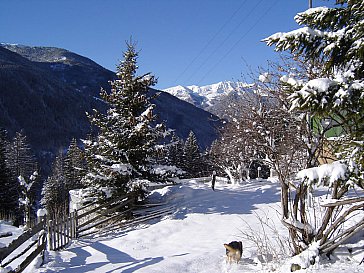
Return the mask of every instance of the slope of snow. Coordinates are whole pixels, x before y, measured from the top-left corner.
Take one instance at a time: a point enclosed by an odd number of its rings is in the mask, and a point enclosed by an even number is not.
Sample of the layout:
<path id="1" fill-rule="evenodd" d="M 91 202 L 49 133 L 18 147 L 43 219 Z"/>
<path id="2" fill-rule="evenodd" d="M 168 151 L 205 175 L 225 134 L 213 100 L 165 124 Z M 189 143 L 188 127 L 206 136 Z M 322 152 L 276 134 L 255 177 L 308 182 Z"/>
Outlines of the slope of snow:
<path id="1" fill-rule="evenodd" d="M 264 235 L 259 217 L 269 220 L 273 229 L 265 228 L 265 238 L 273 242 L 277 236 L 284 241 L 287 232 L 280 222 L 279 209 L 279 200 L 280 192 L 278 183 L 273 181 L 252 181 L 243 185 L 217 184 L 215 192 L 211 190 L 210 185 L 191 180 L 181 185 L 171 186 L 158 190 L 153 191 L 150 198 L 156 201 L 161 201 L 176 205 L 177 209 L 174 214 L 130 229 L 106 232 L 101 236 L 76 240 L 63 251 L 48 253 L 48 262 L 40 268 L 29 268 L 26 272 L 70 272 L 74 273 L 89 272 L 143 272 L 147 273 L 168 272 L 207 272 L 211 273 L 232 272 L 287 272 L 287 265 L 277 259 L 267 266 L 261 263 L 260 252 L 252 241 L 248 240 L 242 235 L 244 230 L 257 235 Z M 354 248 L 359 254 L 354 257 L 334 258 L 335 264 L 324 261 L 310 269 L 296 272 L 320 272 L 324 270 L 331 273 L 346 272 L 362 272 L 364 265 L 358 265 L 364 253 L 362 247 L 356 244 Z M 239 264 L 227 264 L 223 244 L 235 240 L 243 241 L 243 256 Z M 273 245 L 276 251 L 280 247 Z"/>
<path id="2" fill-rule="evenodd" d="M 187 87 L 179 85 L 165 89 L 163 91 L 171 94 L 196 106 L 201 108 L 205 108 L 214 104 L 214 100 L 218 99 L 223 96 L 225 96 L 233 92 L 239 93 L 246 90 L 251 85 L 241 82 L 236 82 L 227 81 L 223 82 L 219 82 L 214 84 L 203 86 L 192 85 Z"/>
<path id="3" fill-rule="evenodd" d="M 6 222 L 2 220 L 0 220 L 0 248 L 8 246 L 9 244 L 23 233 L 23 229 L 21 228 L 17 228 Z M 11 236 L 4 236 L 7 234 L 11 234 Z"/>

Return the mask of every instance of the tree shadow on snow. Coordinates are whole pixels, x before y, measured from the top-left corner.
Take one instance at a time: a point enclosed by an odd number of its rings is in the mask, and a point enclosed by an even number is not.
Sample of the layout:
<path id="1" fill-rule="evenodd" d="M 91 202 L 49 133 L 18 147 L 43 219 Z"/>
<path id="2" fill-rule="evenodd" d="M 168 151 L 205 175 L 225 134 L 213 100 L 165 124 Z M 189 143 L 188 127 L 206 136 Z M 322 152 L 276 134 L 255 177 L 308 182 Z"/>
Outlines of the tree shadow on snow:
<path id="1" fill-rule="evenodd" d="M 56 272 L 62 273 L 76 273 L 94 271 L 99 272 L 97 271 L 102 269 L 100 268 L 106 265 L 115 264 L 115 267 L 108 271 L 105 271 L 105 273 L 110 272 L 118 272 L 118 270 L 121 272 L 133 272 L 138 269 L 157 263 L 163 260 L 163 257 L 159 257 L 147 258 L 138 260 L 123 252 L 99 242 L 93 242 L 88 246 L 102 253 L 106 256 L 106 261 L 98 262 L 91 262 L 87 261 L 87 258 L 93 256 L 89 252 L 83 249 L 84 245 L 67 250 L 75 254 L 75 256 L 70 259 L 69 262 L 58 261 L 57 267 L 65 268 Z"/>
<path id="2" fill-rule="evenodd" d="M 78 249 L 71 249 L 70 252 L 72 252 L 76 255 L 75 256 L 71 258 L 69 263 L 71 264 L 82 265 L 86 265 L 86 259 L 89 257 L 91 257 L 91 254 L 85 250 L 81 248 L 76 248 Z"/>
<path id="3" fill-rule="evenodd" d="M 111 269 L 113 270 L 107 271 L 104 273 L 119 272 L 118 270 L 122 270 L 120 272 L 126 273 L 130 273 L 134 272 L 139 269 L 144 268 L 151 265 L 155 264 L 163 260 L 165 258 L 161 257 L 156 257 L 152 258 L 145 258 L 141 260 L 136 260 L 132 263 L 116 268 Z"/>
<path id="4" fill-rule="evenodd" d="M 110 271 L 106 271 L 105 273 L 111 272 L 115 272 L 115 270 L 121 270 L 126 273 L 129 272 L 133 272 L 136 270 L 149 265 L 157 263 L 163 260 L 163 257 L 147 258 L 140 260 L 135 259 L 129 255 L 114 248 L 108 246 L 99 242 L 95 242 L 90 246 L 92 247 L 98 251 L 103 253 L 107 256 L 107 260 L 112 264 L 127 263 L 126 265 L 123 265 L 117 268 L 114 268 Z"/>
<path id="5" fill-rule="evenodd" d="M 182 196 L 178 190 L 175 198 L 171 198 L 170 202 L 176 203 L 178 210 L 172 217 L 175 219 L 184 219 L 186 215 L 191 213 L 212 214 L 216 213 L 221 214 L 251 214 L 257 207 L 256 205 L 276 202 L 280 201 L 280 186 L 269 182 L 256 182 L 256 183 L 247 184 L 235 186 L 236 185 L 218 185 L 213 192 L 209 185 L 207 184 L 194 185 L 193 187 L 188 186 L 184 186 L 183 192 Z"/>

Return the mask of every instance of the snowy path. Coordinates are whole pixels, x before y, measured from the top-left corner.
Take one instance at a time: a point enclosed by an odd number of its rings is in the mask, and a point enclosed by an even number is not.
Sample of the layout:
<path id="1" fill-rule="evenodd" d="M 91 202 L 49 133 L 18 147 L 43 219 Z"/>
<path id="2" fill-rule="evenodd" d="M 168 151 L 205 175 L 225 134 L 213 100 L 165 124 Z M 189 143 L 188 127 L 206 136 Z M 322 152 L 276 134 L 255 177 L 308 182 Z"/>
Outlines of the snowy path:
<path id="1" fill-rule="evenodd" d="M 91 238 L 75 241 L 65 250 L 60 252 L 51 252 L 49 256 L 49 262 L 38 269 L 32 269 L 28 271 L 41 273 L 50 272 L 72 273 L 89 272 L 142 272 L 146 273 L 169 272 L 208 272 L 212 273 L 231 272 L 267 272 L 253 261 L 256 256 L 256 250 L 249 242 L 243 241 L 244 248 L 242 260 L 239 264 L 228 265 L 225 261 L 225 250 L 222 244 L 235 240 L 242 240 L 241 231 L 247 223 L 258 232 L 260 225 L 255 213 L 268 216 L 279 224 L 279 217 L 275 210 L 279 205 L 279 188 L 277 184 L 270 181 L 259 182 L 255 181 L 248 184 L 235 186 L 218 184 L 215 192 L 210 189 L 209 185 L 195 182 L 190 182 L 181 186 L 175 186 L 155 191 L 151 197 L 163 200 L 179 208 L 175 214 L 126 231 L 120 231 L 97 238 Z"/>

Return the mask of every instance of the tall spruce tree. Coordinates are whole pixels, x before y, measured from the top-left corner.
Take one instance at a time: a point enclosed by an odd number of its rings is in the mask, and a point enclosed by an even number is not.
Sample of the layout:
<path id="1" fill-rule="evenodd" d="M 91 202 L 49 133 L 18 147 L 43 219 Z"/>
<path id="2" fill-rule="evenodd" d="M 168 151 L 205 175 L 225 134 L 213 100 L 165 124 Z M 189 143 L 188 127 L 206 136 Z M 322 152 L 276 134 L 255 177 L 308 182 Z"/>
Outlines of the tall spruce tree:
<path id="1" fill-rule="evenodd" d="M 8 152 L 9 154 L 9 165 L 11 168 L 13 176 L 17 179 L 17 177 L 21 176 L 26 177 L 30 177 L 33 173 L 33 172 L 37 170 L 37 163 L 34 155 L 33 154 L 30 146 L 26 136 L 23 132 L 17 132 L 15 136 L 10 144 Z"/>
<path id="2" fill-rule="evenodd" d="M 15 136 L 8 146 L 8 163 L 12 175 L 12 179 L 18 183 L 19 187 L 19 200 L 20 212 L 18 216 L 20 222 L 24 219 L 30 221 L 30 219 L 35 217 L 36 204 L 37 198 L 37 191 L 39 187 L 40 176 L 34 174 L 38 174 L 38 166 L 26 136 L 23 132 L 17 132 Z M 29 225 L 29 222 L 26 224 Z"/>
<path id="3" fill-rule="evenodd" d="M 117 79 L 111 82 L 111 92 L 109 93 L 102 89 L 100 95 L 103 100 L 109 105 L 106 115 L 95 110 L 93 114 L 88 114 L 90 121 L 98 130 L 98 136 L 93 141 L 85 141 L 85 151 L 90 170 L 83 180 L 90 186 L 99 187 L 106 186 L 111 187 L 121 194 L 130 191 L 137 183 L 138 178 L 148 178 L 153 170 L 153 165 L 154 161 L 153 156 L 158 139 L 162 136 L 165 130 L 161 124 L 155 125 L 151 123 L 156 119 L 153 113 L 154 106 L 150 101 L 148 94 L 148 89 L 156 83 L 156 78 L 149 73 L 141 76 L 136 76 L 138 53 L 135 48 L 135 44 L 127 42 L 127 50 L 123 53 L 124 59 L 117 67 Z"/>
<path id="4" fill-rule="evenodd" d="M 84 154 L 82 150 L 78 147 L 76 139 L 72 139 L 66 154 L 64 158 L 64 175 L 67 181 L 67 189 L 69 190 L 73 189 L 82 188 L 83 184 L 81 182 L 82 178 L 86 175 L 87 170 L 87 166 Z"/>
<path id="5" fill-rule="evenodd" d="M 16 212 L 18 208 L 18 197 L 19 199 L 18 190 L 18 184 L 16 180 L 14 180 L 8 165 L 7 156 L 7 146 L 8 148 L 7 134 L 6 130 L 0 128 L 0 190 L 0 209 L 4 211 L 6 214 L 12 212 Z"/>
<path id="6" fill-rule="evenodd" d="M 48 213 L 51 218 L 55 218 L 60 217 L 64 215 L 68 208 L 68 191 L 67 186 L 69 184 L 66 178 L 64 169 L 65 165 L 65 161 L 64 156 L 62 151 L 60 151 L 52 164 L 52 168 L 50 176 L 46 180 L 43 186 L 41 204 L 47 209 Z"/>
<path id="7" fill-rule="evenodd" d="M 201 172 L 203 168 L 202 163 L 202 159 L 200 149 L 197 142 L 197 139 L 193 131 L 190 131 L 189 135 L 186 140 L 185 142 L 184 149 L 184 170 L 188 173 L 190 177 L 197 177 L 201 175 Z"/>
<path id="8" fill-rule="evenodd" d="M 167 156 L 168 160 L 168 164 L 181 168 L 183 168 L 183 162 L 184 144 L 182 139 L 181 139 L 173 133 L 172 135 L 171 142 L 168 147 L 168 151 Z"/>

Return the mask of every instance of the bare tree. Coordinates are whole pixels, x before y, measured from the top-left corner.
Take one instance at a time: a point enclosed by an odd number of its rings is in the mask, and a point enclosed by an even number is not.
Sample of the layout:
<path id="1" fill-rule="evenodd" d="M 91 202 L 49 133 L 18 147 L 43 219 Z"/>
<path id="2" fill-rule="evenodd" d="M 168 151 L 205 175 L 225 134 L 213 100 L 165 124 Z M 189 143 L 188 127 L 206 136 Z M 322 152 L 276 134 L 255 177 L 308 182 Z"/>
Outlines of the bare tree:
<path id="1" fill-rule="evenodd" d="M 236 179 L 241 179 L 241 170 L 248 169 L 252 162 L 259 160 L 270 167 L 272 174 L 278 177 L 281 187 L 282 222 L 288 228 L 293 247 L 297 254 L 305 248 L 301 245 L 308 245 L 316 238 L 313 233 L 311 221 L 317 222 L 309 218 L 307 214 L 308 206 L 307 198 L 312 197 L 310 185 L 296 179 L 296 175 L 300 170 L 317 166 L 328 159 L 332 155 L 326 151 L 331 150 L 328 145 L 327 136 L 328 131 L 334 129 L 335 120 L 323 120 L 318 117 L 313 116 L 308 112 L 291 109 L 289 96 L 293 92 L 292 77 L 286 75 L 294 74 L 295 80 L 305 82 L 317 72 L 310 66 L 298 59 L 283 59 L 282 64 L 270 64 L 270 71 L 260 71 L 260 75 L 245 93 L 245 100 L 231 108 L 230 117 L 231 122 L 226 125 L 217 144 L 213 146 L 214 155 L 219 166 Z M 324 220 L 321 224 L 323 231 L 328 222 Z M 327 219 L 331 219 L 328 214 Z"/>

